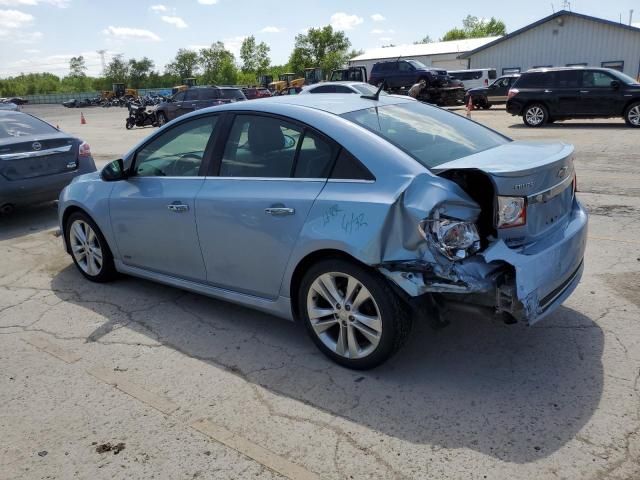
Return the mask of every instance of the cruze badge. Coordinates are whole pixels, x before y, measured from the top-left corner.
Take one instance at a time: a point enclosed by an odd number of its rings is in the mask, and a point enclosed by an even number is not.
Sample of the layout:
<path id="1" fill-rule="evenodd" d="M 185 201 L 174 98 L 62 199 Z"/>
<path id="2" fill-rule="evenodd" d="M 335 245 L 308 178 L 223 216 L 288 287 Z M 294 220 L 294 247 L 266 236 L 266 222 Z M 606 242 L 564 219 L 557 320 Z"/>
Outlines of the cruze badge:
<path id="1" fill-rule="evenodd" d="M 32 143 L 32 146 L 33 150 L 38 151 L 42 148 L 41 143 L 36 141 L 37 142 Z"/>
<path id="2" fill-rule="evenodd" d="M 533 187 L 534 183 L 535 182 L 531 181 L 530 182 L 518 184 L 514 185 L 513 189 L 516 190 L 522 190 Z"/>
<path id="3" fill-rule="evenodd" d="M 566 166 L 562 166 L 564 167 L 560 168 L 557 174 L 558 177 L 560 178 L 564 177 L 568 169 L 568 167 Z"/>

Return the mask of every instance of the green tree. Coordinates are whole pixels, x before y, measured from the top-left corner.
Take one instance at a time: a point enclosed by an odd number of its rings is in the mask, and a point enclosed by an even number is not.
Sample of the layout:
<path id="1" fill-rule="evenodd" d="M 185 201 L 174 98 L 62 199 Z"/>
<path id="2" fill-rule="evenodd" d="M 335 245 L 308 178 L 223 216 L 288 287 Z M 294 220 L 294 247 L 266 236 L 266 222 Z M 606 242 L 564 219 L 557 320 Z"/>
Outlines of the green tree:
<path id="1" fill-rule="evenodd" d="M 231 51 L 227 50 L 223 42 L 218 41 L 213 43 L 211 47 L 200 50 L 199 61 L 203 70 L 202 83 L 225 84 L 234 84 L 237 79 L 237 68 L 235 64 L 235 57 Z"/>
<path id="2" fill-rule="evenodd" d="M 339 68 L 347 62 L 349 58 L 349 50 L 351 43 L 343 31 L 334 31 L 333 27 L 329 25 L 321 28 L 310 28 L 306 34 L 300 34 L 295 37 L 295 45 L 289 60 L 289 65 L 292 71 L 300 73 L 307 67 L 320 67 L 327 74 L 334 69 Z"/>
<path id="3" fill-rule="evenodd" d="M 433 42 L 432 38 L 428 35 L 427 35 L 422 39 L 413 43 L 416 44 L 424 44 L 431 43 Z"/>
<path id="4" fill-rule="evenodd" d="M 198 71 L 199 67 L 199 56 L 197 52 L 187 49 L 182 48 L 178 50 L 173 61 L 167 65 L 165 69 L 167 73 L 176 77 L 180 80 L 184 78 L 194 77 Z"/>
<path id="5" fill-rule="evenodd" d="M 240 51 L 240 57 L 242 61 L 242 72 L 247 73 L 252 73 L 256 75 L 264 74 L 267 70 L 270 64 L 270 57 L 269 59 L 270 47 L 264 42 L 256 43 L 255 37 L 253 35 L 243 40 Z"/>
<path id="6" fill-rule="evenodd" d="M 86 75 L 85 73 L 87 69 L 84 57 L 82 55 L 75 57 L 71 57 L 69 64 L 69 68 L 70 72 L 69 76 L 74 77 L 85 77 Z"/>
<path id="7" fill-rule="evenodd" d="M 108 83 L 126 83 L 128 79 L 129 75 L 129 64 L 123 59 L 122 55 L 115 55 L 106 67 L 104 76 L 108 81 Z"/>
<path id="8" fill-rule="evenodd" d="M 142 88 L 150 85 L 147 85 L 147 81 L 154 68 L 154 62 L 150 59 L 144 56 L 142 59 L 138 60 L 132 58 L 128 60 L 129 74 L 129 82 L 132 88 Z"/>
<path id="9" fill-rule="evenodd" d="M 461 39 L 487 37 L 490 36 L 501 36 L 507 34 L 505 22 L 492 17 L 488 20 L 479 18 L 475 16 L 469 15 L 463 20 L 463 28 L 453 28 L 447 32 L 446 32 L 441 41 L 457 40 Z"/>

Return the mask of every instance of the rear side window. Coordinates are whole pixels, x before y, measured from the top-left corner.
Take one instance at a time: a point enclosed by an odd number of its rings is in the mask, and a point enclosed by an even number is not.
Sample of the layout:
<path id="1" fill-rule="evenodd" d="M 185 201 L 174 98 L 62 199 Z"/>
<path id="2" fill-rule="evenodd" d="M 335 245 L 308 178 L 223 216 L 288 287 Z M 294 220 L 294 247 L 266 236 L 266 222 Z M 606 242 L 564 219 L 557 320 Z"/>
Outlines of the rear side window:
<path id="1" fill-rule="evenodd" d="M 201 89 L 199 98 L 201 99 L 199 100 L 210 100 L 219 98 L 218 90 L 214 88 L 207 88 L 205 89 Z"/>
<path id="2" fill-rule="evenodd" d="M 521 76 L 517 83 L 517 88 L 540 88 L 552 86 L 553 82 L 554 72 L 533 72 L 531 73 L 526 73 Z"/>
<path id="3" fill-rule="evenodd" d="M 347 151 L 343 148 L 340 152 L 333 170 L 331 174 L 331 179 L 352 180 L 362 180 L 373 181 L 376 179 L 373 175 L 363 164 Z"/>
<path id="4" fill-rule="evenodd" d="M 555 73 L 556 79 L 556 86 L 563 88 L 575 88 L 579 87 L 580 83 L 580 78 L 583 72 L 576 70 L 570 70 L 566 71 L 559 71 Z"/>
<path id="5" fill-rule="evenodd" d="M 298 144 L 302 136 L 301 128 L 284 120 L 268 117 L 252 115 L 238 115 L 235 119 L 225 147 L 219 175 L 223 177 L 249 177 L 290 178 Z"/>
<path id="6" fill-rule="evenodd" d="M 21 113 L 13 114 L 0 115 L 0 138 L 5 139 L 5 138 L 20 137 L 29 135 L 46 134 L 58 132 L 55 128 L 48 124 L 33 116 Z"/>
<path id="7" fill-rule="evenodd" d="M 306 131 L 299 151 L 294 174 L 295 178 L 327 178 L 329 174 L 335 154 L 335 149 L 332 143 L 326 141 L 313 132 Z"/>
<path id="8" fill-rule="evenodd" d="M 336 91 L 335 86 L 331 85 L 324 85 L 326 86 L 321 86 L 314 88 L 309 92 L 313 94 L 326 93 L 335 93 Z"/>

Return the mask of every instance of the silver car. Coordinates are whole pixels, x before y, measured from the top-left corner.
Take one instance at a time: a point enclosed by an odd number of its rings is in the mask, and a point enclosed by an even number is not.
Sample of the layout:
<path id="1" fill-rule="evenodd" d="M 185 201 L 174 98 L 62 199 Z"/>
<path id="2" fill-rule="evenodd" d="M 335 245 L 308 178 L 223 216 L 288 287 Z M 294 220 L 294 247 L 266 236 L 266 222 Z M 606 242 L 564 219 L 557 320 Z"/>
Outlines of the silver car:
<path id="1" fill-rule="evenodd" d="M 375 94 L 378 88 L 365 82 L 343 81 L 337 81 L 333 82 L 323 82 L 308 86 L 303 88 L 300 94 L 325 94 L 329 93 L 336 94 L 347 94 L 370 95 Z M 380 95 L 387 95 L 387 93 L 381 90 Z"/>
<path id="2" fill-rule="evenodd" d="M 303 322 L 320 351 L 344 366 L 359 369 L 375 367 L 397 351 L 410 334 L 414 319 L 442 322 L 445 307 L 460 307 L 532 324 L 555 310 L 576 287 L 582 275 L 588 216 L 576 198 L 572 146 L 561 143 L 518 143 L 451 112 L 398 96 L 325 95 L 290 96 L 236 103 L 197 111 L 171 122 L 98 173 L 81 176 L 60 194 L 59 219 L 66 247 L 83 276 L 98 283 L 113 279 L 118 272 L 160 282 Z"/>
<path id="3" fill-rule="evenodd" d="M 96 167 L 88 144 L 77 138 L 64 133 L 47 123 L 31 115 L 22 112 L 0 111 L 0 213 L 9 213 L 17 207 L 40 203 L 57 199 L 61 191 L 76 176 L 96 171 Z"/>

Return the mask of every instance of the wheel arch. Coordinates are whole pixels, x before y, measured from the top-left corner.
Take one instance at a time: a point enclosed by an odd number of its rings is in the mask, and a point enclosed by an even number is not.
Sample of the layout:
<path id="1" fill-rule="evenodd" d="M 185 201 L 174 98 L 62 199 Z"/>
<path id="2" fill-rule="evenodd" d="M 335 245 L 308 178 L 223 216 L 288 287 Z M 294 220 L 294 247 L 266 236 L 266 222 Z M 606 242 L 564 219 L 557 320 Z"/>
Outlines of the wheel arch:
<path id="1" fill-rule="evenodd" d="M 628 110 L 631 106 L 632 105 L 636 103 L 640 103 L 640 98 L 633 98 L 635 99 L 630 99 L 624 106 L 622 112 L 622 116 L 624 117 L 627 113 Z"/>
<path id="2" fill-rule="evenodd" d="M 314 251 L 303 257 L 297 264 L 294 270 L 289 283 L 289 292 L 293 319 L 297 321 L 299 317 L 298 289 L 303 277 L 310 267 L 319 261 L 329 259 L 342 259 L 372 270 L 370 266 L 366 264 L 342 250 L 328 248 Z"/>

